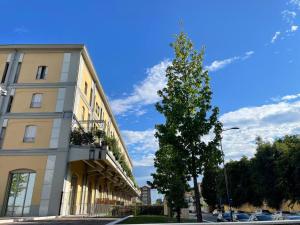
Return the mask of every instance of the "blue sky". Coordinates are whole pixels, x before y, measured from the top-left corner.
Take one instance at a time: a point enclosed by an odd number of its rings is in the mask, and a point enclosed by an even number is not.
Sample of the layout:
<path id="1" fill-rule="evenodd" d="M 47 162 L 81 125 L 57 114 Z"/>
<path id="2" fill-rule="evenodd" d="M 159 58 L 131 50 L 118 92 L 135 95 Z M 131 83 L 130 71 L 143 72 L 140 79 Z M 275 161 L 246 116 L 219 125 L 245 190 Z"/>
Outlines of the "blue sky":
<path id="1" fill-rule="evenodd" d="M 225 134 L 223 142 L 227 159 L 238 159 L 243 155 L 252 156 L 255 150 L 254 139 L 259 134 L 267 141 L 283 135 L 300 133 L 300 37 L 298 27 L 300 23 L 300 0 L 256 0 L 248 1 L 232 0 L 226 1 L 208 0 L 204 1 L 192 0 L 181 1 L 177 0 L 162 0 L 142 1 L 138 0 L 84 1 L 32 1 L 0 0 L 1 15 L 0 44 L 21 43 L 82 43 L 86 44 L 117 119 L 135 165 L 134 172 L 140 185 L 145 184 L 153 170 L 153 158 L 157 145 L 153 137 L 154 125 L 162 121 L 162 117 L 155 111 L 153 105 L 158 99 L 155 92 L 165 84 L 164 71 L 174 54 L 168 44 L 174 40 L 174 35 L 183 29 L 193 41 L 196 48 L 206 47 L 205 64 L 212 78 L 213 103 L 221 108 L 220 118 L 226 128 L 233 125 L 241 127 L 240 131 L 231 131 Z M 179 25 L 179 21 L 183 21 L 183 26 Z"/>

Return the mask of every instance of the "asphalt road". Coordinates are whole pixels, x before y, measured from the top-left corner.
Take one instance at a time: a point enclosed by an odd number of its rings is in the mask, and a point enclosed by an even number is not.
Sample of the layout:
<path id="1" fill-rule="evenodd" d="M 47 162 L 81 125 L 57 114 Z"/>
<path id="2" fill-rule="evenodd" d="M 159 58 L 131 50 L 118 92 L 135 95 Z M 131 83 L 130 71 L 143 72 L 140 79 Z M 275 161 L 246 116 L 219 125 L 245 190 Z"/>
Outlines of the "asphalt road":
<path id="1" fill-rule="evenodd" d="M 104 225 L 108 223 L 113 221 L 115 219 L 107 218 L 108 219 L 104 218 L 65 218 L 63 219 L 48 220 L 42 221 L 23 222 L 14 223 L 10 223 L 10 224 L 17 225 Z"/>

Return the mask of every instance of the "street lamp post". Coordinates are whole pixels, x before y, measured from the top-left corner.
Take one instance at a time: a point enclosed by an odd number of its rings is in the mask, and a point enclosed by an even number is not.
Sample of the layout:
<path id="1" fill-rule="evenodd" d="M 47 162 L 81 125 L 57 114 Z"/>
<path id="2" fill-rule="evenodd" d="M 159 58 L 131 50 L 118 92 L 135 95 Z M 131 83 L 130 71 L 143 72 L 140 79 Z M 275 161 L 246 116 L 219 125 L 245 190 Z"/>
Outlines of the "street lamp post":
<path id="1" fill-rule="evenodd" d="M 228 183 L 227 171 L 226 170 L 224 153 L 222 145 L 222 138 L 220 141 L 220 147 L 223 154 L 222 153 L 222 158 L 224 170 L 225 185 L 226 187 L 227 200 L 229 205 L 230 213 L 230 218 L 232 222 L 233 220 L 233 219 L 231 203 L 232 199 L 231 201 L 229 190 Z M 233 128 L 223 129 L 222 132 L 224 132 L 230 130 L 237 130 L 241 128 L 235 127 L 231 127 Z"/>

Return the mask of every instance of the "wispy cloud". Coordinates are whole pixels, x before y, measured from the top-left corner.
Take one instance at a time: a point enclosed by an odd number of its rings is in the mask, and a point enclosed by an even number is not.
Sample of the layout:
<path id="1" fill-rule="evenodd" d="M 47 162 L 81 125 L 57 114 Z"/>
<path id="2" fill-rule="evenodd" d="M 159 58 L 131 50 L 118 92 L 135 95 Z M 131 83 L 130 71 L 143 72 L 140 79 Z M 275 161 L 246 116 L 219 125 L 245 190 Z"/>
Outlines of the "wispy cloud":
<path id="1" fill-rule="evenodd" d="M 20 34 L 29 32 L 30 31 L 26 28 L 27 27 L 22 26 L 14 28 L 13 32 L 14 31 L 16 33 Z"/>
<path id="2" fill-rule="evenodd" d="M 271 40 L 271 43 L 275 43 L 275 42 L 281 33 L 280 31 L 276 31 Z"/>
<path id="3" fill-rule="evenodd" d="M 290 0 L 289 3 L 289 4 L 294 6 L 298 8 L 299 10 L 300 8 L 300 0 Z"/>
<path id="4" fill-rule="evenodd" d="M 298 29 L 298 25 L 295 24 L 295 19 L 297 15 L 297 12 L 295 12 L 299 9 L 300 11 L 300 0 L 290 0 L 287 4 L 289 8 L 292 8 L 289 6 L 293 6 L 293 9 L 286 9 L 281 12 L 282 18 L 282 19 L 286 24 L 289 27 L 284 29 L 286 30 L 284 31 L 276 31 L 271 40 L 271 43 L 274 44 L 280 35 L 282 40 L 286 38 L 287 37 L 292 36 L 292 33 L 296 32 Z"/>
<path id="5" fill-rule="evenodd" d="M 129 113 L 134 113 L 137 115 L 141 115 L 146 112 L 140 108 L 146 105 L 153 104 L 159 100 L 159 96 L 157 95 L 157 91 L 161 89 L 165 86 L 166 81 L 165 72 L 167 68 L 171 63 L 169 60 L 164 60 L 146 71 L 147 77 L 139 84 L 134 86 L 132 93 L 127 96 L 120 98 L 111 100 L 111 105 L 114 113 L 117 115 L 125 115 Z"/>
<path id="6" fill-rule="evenodd" d="M 157 95 L 157 91 L 163 88 L 166 84 L 166 80 L 165 73 L 168 66 L 172 64 L 170 60 L 165 60 L 161 62 L 146 70 L 146 78 L 141 82 L 133 86 L 133 90 L 130 94 L 126 94 L 119 98 L 113 99 L 111 100 L 111 104 L 113 111 L 115 115 L 124 116 L 131 114 L 138 116 L 140 116 L 146 113 L 145 106 L 153 104 L 159 101 L 159 96 Z M 204 68 L 212 72 L 221 69 L 235 61 L 242 60 L 246 60 L 254 54 L 254 51 L 247 51 L 242 55 L 222 60 L 216 60 L 209 65 Z"/>
<path id="7" fill-rule="evenodd" d="M 248 58 L 255 53 L 253 52 L 255 51 L 248 51 L 243 54 L 245 55 L 240 56 L 236 56 L 229 58 L 221 60 L 216 60 L 214 61 L 209 65 L 204 68 L 208 70 L 208 71 L 213 72 L 223 68 L 232 63 L 238 60 L 244 60 Z"/>
<path id="8" fill-rule="evenodd" d="M 296 94 L 290 95 L 286 95 L 282 97 L 274 97 L 270 99 L 275 102 L 284 101 L 289 101 L 294 100 L 300 98 L 300 93 Z"/>
<path id="9" fill-rule="evenodd" d="M 293 23 L 295 18 L 297 14 L 295 11 L 291 11 L 286 9 L 287 10 L 285 10 L 281 12 L 283 20 L 288 23 L 291 24 Z"/>
<path id="10" fill-rule="evenodd" d="M 222 60 L 216 60 L 214 61 L 209 65 L 205 67 L 208 71 L 212 71 L 210 72 L 216 71 L 223 68 L 228 65 L 239 59 L 238 55 L 233 57 Z"/>

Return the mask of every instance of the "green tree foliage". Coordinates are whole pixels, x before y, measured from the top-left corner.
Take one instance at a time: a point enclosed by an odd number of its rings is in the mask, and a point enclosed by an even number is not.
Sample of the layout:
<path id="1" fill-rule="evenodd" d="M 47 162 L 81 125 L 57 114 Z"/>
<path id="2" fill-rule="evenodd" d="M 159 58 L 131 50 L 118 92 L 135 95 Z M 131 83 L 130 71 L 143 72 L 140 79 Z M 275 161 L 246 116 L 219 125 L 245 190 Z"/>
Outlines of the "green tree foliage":
<path id="1" fill-rule="evenodd" d="M 210 211 L 212 211 L 213 210 L 215 206 L 219 204 L 218 193 L 217 185 L 218 179 L 219 168 L 213 167 L 205 167 L 203 175 L 201 193 L 205 201 L 208 205 L 210 207 Z"/>
<path id="2" fill-rule="evenodd" d="M 254 187 L 256 191 L 261 195 L 263 200 L 271 207 L 279 209 L 281 205 L 284 198 L 282 187 L 279 183 L 278 169 L 277 163 L 282 153 L 275 147 L 275 142 L 274 144 L 266 143 L 258 143 L 257 151 L 253 160 L 253 168 L 252 172 L 255 179 Z"/>
<path id="3" fill-rule="evenodd" d="M 153 188 L 157 188 L 158 192 L 164 194 L 167 200 L 168 205 L 173 212 L 176 212 L 177 216 L 177 221 L 180 222 L 181 208 L 187 207 L 184 196 L 185 192 L 189 190 L 189 187 L 187 183 L 187 179 L 185 171 L 185 167 L 183 163 L 182 158 L 181 152 L 176 150 L 173 146 L 169 145 L 161 145 L 159 149 L 156 153 L 156 156 L 154 161 L 154 165 L 156 168 L 156 172 L 152 174 L 153 178 L 153 182 L 147 182 Z"/>
<path id="4" fill-rule="evenodd" d="M 239 161 L 232 161 L 226 164 L 227 173 L 231 175 L 228 177 L 229 183 L 229 187 L 230 197 L 235 200 L 233 201 L 232 202 L 232 206 L 237 207 L 242 205 L 243 203 L 248 201 L 253 197 L 250 188 L 249 190 L 251 183 L 251 179 L 249 179 L 251 175 L 250 166 L 250 161 L 245 157 L 244 157 Z"/>
<path id="5" fill-rule="evenodd" d="M 187 174 L 193 179 L 197 217 L 197 221 L 202 222 L 202 218 L 200 200 L 200 195 L 197 180 L 198 176 L 203 173 L 204 166 L 207 164 L 216 164 L 220 163 L 222 153 L 218 148 L 221 137 L 222 126 L 218 119 L 219 108 L 211 106 L 212 92 L 210 88 L 210 79 L 207 71 L 203 65 L 204 49 L 199 52 L 195 51 L 191 41 L 184 33 L 180 33 L 176 38 L 175 42 L 170 45 L 174 48 L 175 57 L 171 64 L 166 71 L 167 84 L 162 90 L 158 91 L 158 95 L 163 99 L 155 105 L 157 109 L 165 118 L 165 123 L 156 126 L 157 131 L 156 136 L 166 144 L 171 144 L 176 151 L 181 151 L 182 159 L 185 163 Z M 203 138 L 212 133 L 210 141 Z"/>
<path id="6" fill-rule="evenodd" d="M 226 164 L 233 207 L 234 206 L 238 207 L 245 203 L 249 203 L 259 207 L 265 202 L 271 207 L 279 209 L 285 200 L 290 200 L 291 204 L 300 203 L 300 136 L 285 136 L 285 137 L 275 140 L 274 143 L 263 142 L 261 138 L 257 138 L 257 149 L 253 158 L 249 160 L 244 157 L 238 161 L 231 161 Z M 221 199 L 223 203 L 226 203 L 226 195 L 224 181 L 224 175 L 222 178 L 223 169 L 219 168 L 220 171 L 216 178 L 217 182 L 216 188 L 217 190 L 212 193 L 217 193 L 215 197 Z M 211 181 L 210 174 L 204 173 L 203 183 L 203 187 L 209 187 L 209 190 L 215 190 L 209 185 L 215 185 L 215 180 Z M 204 197 L 207 198 L 213 199 L 213 196 L 207 195 L 204 188 Z M 211 201 L 206 202 L 213 207 L 215 206 L 215 202 Z"/>

